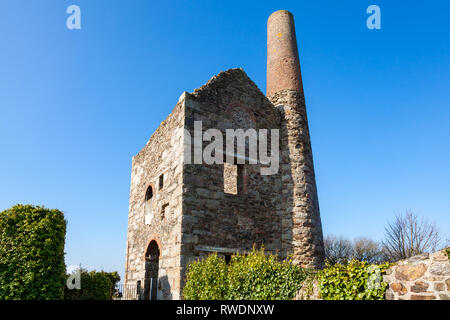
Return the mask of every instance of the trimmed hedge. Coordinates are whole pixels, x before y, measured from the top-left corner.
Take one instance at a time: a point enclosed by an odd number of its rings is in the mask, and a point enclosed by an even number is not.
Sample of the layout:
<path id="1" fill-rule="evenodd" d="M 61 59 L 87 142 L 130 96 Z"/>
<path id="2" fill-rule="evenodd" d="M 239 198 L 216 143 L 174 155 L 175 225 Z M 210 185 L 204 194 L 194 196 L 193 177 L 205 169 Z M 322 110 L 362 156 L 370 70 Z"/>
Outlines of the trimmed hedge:
<path id="1" fill-rule="evenodd" d="M 331 265 L 327 264 L 325 269 L 318 272 L 316 276 L 318 283 L 320 297 L 325 300 L 384 300 L 384 294 L 386 290 L 387 284 L 382 281 L 382 274 L 389 266 L 389 264 L 376 265 L 354 260 L 346 264 L 337 264 Z"/>
<path id="2" fill-rule="evenodd" d="M 111 300 L 114 292 L 115 285 L 120 281 L 120 277 L 117 272 L 113 272 L 109 273 L 102 271 L 98 272 L 94 270 L 89 272 L 85 269 L 81 269 L 80 274 L 80 281 L 81 289 L 69 289 L 65 286 L 64 295 L 64 300 Z M 66 275 L 68 279 L 71 275 Z"/>
<path id="3" fill-rule="evenodd" d="M 66 223 L 63 213 L 57 209 L 51 210 L 40 206 L 24 205 L 17 205 L 0 213 L 0 299 L 22 299 L 31 300 L 35 299 L 46 300 L 61 299 L 63 295 L 63 287 L 66 279 L 64 257 L 64 249 L 66 230 Z"/>
<path id="4" fill-rule="evenodd" d="M 283 300 L 292 299 L 299 289 L 306 276 L 305 270 L 298 266 L 292 264 L 291 260 L 278 261 L 276 256 L 264 253 L 264 248 L 258 250 L 254 248 L 248 255 L 238 254 L 233 256 L 228 266 L 224 259 L 214 254 L 209 255 L 206 259 L 193 262 L 188 266 L 186 283 L 183 292 L 183 298 L 187 300 Z"/>

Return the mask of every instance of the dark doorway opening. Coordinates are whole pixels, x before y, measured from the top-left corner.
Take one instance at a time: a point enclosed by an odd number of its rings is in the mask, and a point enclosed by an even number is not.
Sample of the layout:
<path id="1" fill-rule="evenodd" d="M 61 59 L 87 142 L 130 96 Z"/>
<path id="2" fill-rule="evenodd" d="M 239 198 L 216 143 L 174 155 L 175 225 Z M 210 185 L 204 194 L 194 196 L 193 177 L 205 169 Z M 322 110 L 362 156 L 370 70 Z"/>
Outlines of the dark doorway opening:
<path id="1" fill-rule="evenodd" d="M 143 300 L 156 300 L 157 298 L 158 275 L 159 263 L 159 259 L 160 251 L 158 247 L 157 242 L 153 240 L 150 243 L 147 249 L 145 256 L 145 272 L 144 287 L 144 291 Z"/>

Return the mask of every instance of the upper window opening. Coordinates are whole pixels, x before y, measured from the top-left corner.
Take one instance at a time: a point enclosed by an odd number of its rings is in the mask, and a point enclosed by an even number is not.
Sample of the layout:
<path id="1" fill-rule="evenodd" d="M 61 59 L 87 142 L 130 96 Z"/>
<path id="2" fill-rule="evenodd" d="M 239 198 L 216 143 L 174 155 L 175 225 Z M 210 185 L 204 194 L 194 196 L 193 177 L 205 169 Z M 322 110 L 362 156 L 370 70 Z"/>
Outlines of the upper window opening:
<path id="1" fill-rule="evenodd" d="M 224 181 L 224 193 L 231 194 L 235 194 L 235 196 L 238 192 L 238 188 L 237 181 L 238 174 L 237 165 L 232 164 L 228 163 L 224 163 L 224 172 L 223 170 L 224 177 L 223 175 Z"/>
<path id="2" fill-rule="evenodd" d="M 152 220 L 153 216 L 152 207 L 153 189 L 154 188 L 150 185 L 147 189 L 145 196 L 144 209 L 144 223 L 146 224 L 150 224 Z"/>
<path id="3" fill-rule="evenodd" d="M 162 173 L 159 178 L 159 189 L 162 189 L 164 185 L 164 176 Z"/>
<path id="4" fill-rule="evenodd" d="M 145 196 L 145 201 L 146 201 L 150 200 L 153 196 L 153 190 L 152 186 L 149 186 L 147 189 Z"/>
<path id="5" fill-rule="evenodd" d="M 168 204 L 164 204 L 161 209 L 161 219 L 164 219 L 166 215 L 167 208 L 169 204 L 167 203 Z"/>
<path id="6" fill-rule="evenodd" d="M 234 164 L 224 163 L 224 192 L 230 194 L 235 194 L 233 195 L 244 193 L 246 192 L 245 182 L 245 165 L 241 164 Z"/>

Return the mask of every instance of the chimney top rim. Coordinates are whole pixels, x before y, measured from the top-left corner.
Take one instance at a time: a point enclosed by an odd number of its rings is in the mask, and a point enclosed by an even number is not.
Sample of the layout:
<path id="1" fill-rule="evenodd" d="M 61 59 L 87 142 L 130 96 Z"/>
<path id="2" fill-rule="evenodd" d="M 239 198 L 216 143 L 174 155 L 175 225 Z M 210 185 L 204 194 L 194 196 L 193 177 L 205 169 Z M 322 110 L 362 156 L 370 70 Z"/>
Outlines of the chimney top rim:
<path id="1" fill-rule="evenodd" d="M 293 15 L 290 11 L 286 10 L 278 10 L 274 12 L 269 16 L 268 20 L 270 20 L 272 17 L 277 15 L 277 16 L 282 14 L 286 14 L 292 17 L 293 17 Z"/>

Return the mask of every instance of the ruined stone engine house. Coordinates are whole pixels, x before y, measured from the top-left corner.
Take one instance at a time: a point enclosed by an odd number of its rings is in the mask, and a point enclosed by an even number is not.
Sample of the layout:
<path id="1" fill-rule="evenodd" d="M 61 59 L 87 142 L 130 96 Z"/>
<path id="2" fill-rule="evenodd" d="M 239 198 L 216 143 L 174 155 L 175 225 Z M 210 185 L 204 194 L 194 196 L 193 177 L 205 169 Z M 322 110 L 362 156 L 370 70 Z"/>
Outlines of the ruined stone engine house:
<path id="1" fill-rule="evenodd" d="M 253 246 L 264 246 L 266 250 L 277 254 L 282 258 L 292 254 L 295 263 L 305 267 L 322 267 L 324 257 L 323 239 L 311 146 L 293 17 L 290 12 L 283 10 L 272 13 L 268 20 L 267 39 L 267 95 L 263 94 L 242 69 L 233 69 L 220 73 L 192 93 L 183 93 L 172 112 L 161 124 L 144 147 L 132 160 L 131 184 L 128 223 L 125 283 L 142 288 L 140 299 L 180 299 L 186 270 L 188 263 L 214 251 L 228 259 L 233 253 L 250 251 Z M 279 129 L 279 171 L 274 175 L 261 175 L 261 164 L 240 164 L 236 161 L 222 164 L 187 164 L 184 160 L 185 136 L 173 133 L 187 129 L 193 137 L 195 121 L 202 121 L 203 131 L 214 128 L 224 132 L 228 129 Z"/>

